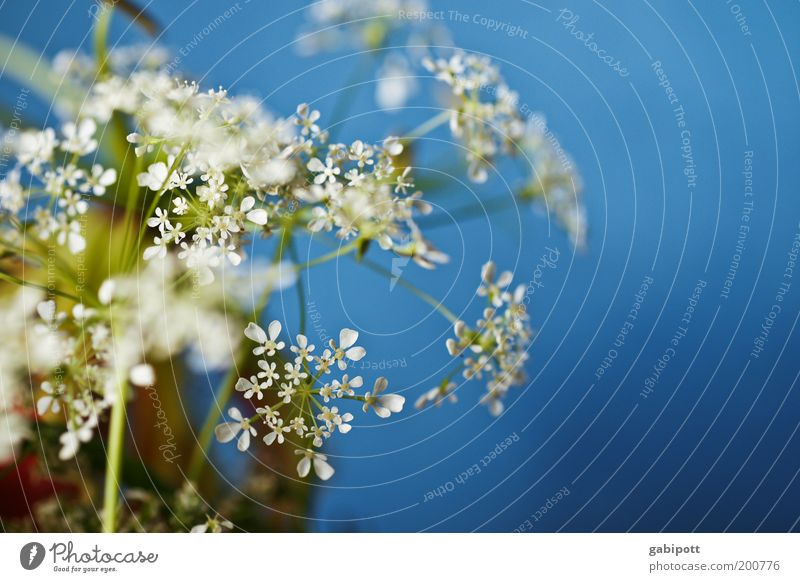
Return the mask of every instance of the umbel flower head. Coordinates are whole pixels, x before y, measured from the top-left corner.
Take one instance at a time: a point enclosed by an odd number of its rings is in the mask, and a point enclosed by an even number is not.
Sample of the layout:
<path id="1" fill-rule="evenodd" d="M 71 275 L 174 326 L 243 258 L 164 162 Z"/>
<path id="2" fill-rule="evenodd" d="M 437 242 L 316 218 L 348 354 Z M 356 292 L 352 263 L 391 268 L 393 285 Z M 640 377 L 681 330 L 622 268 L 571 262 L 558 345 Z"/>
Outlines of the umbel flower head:
<path id="1" fill-rule="evenodd" d="M 524 365 L 528 358 L 528 350 L 533 334 L 524 302 L 526 287 L 520 284 L 513 292 L 508 289 L 514 276 L 509 272 L 504 272 L 497 277 L 494 263 L 489 261 L 482 268 L 482 282 L 476 294 L 486 297 L 488 305 L 472 328 L 459 319 L 454 325 L 455 338 L 448 338 L 445 344 L 450 355 L 464 358 L 461 366 L 465 380 L 485 380 L 487 391 L 481 399 L 493 415 L 499 415 L 504 409 L 502 400 L 510 387 L 522 385 L 526 378 Z M 420 408 L 430 403 L 439 404 L 446 399 L 455 401 L 453 393 L 456 387 L 447 377 L 440 385 L 422 396 L 415 404 Z"/>
<path id="2" fill-rule="evenodd" d="M 289 444 L 296 447 L 296 453 L 302 456 L 296 470 L 301 478 L 308 476 L 312 467 L 320 479 L 327 480 L 335 473 L 325 455 L 317 451 L 334 433 L 349 434 L 354 414 L 339 409 L 350 401 L 360 402 L 365 413 L 371 408 L 381 419 L 402 411 L 405 399 L 402 395 L 385 393 L 389 382 L 383 377 L 377 379 L 372 390 L 360 395 L 355 391 L 364 385 L 361 376 L 350 377 L 347 373 L 336 379 L 329 379 L 335 370 L 345 371 L 350 363 L 362 359 L 367 351 L 356 344 L 359 332 L 346 328 L 341 330 L 338 342 L 331 340 L 328 348 L 317 354 L 305 335 L 298 334 L 288 351 L 295 355 L 292 362 L 284 360 L 285 342 L 280 339 L 282 324 L 275 319 L 264 329 L 256 323 L 249 323 L 244 332 L 246 337 L 258 345 L 251 352 L 258 357 L 256 364 L 261 371 L 254 376 L 239 379 L 235 387 L 246 399 L 259 404 L 252 415 L 246 416 L 235 407 L 228 411 L 229 420 L 217 425 L 215 432 L 217 440 L 224 443 L 236 439 L 239 451 L 247 451 L 253 438 L 263 430 L 262 440 L 267 446 Z"/>

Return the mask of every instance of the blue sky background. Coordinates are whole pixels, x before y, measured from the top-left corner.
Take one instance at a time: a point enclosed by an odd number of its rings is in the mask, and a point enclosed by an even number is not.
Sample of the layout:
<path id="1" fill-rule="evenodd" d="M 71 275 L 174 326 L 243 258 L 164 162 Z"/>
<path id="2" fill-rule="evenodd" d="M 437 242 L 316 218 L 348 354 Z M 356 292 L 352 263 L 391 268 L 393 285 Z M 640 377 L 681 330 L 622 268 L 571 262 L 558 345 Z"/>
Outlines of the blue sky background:
<path id="1" fill-rule="evenodd" d="M 529 384 L 510 393 L 506 414 L 494 419 L 476 402 L 483 389 L 477 382 L 461 387 L 458 404 L 417 412 L 410 408 L 387 423 L 358 417 L 351 435 L 331 441 L 337 476 L 324 485 L 318 484 L 309 529 L 359 531 L 512 531 L 783 531 L 800 529 L 800 401 L 798 347 L 800 272 L 784 279 L 792 244 L 800 230 L 798 143 L 800 90 L 797 82 L 799 4 L 780 2 L 742 3 L 738 21 L 734 3 L 572 1 L 564 5 L 513 0 L 496 2 L 430 1 L 432 9 L 443 11 L 456 45 L 494 57 L 522 102 L 543 114 L 582 172 L 590 229 L 588 250 L 574 254 L 566 236 L 540 212 L 524 207 L 430 232 L 435 242 L 454 257 L 451 263 L 430 274 L 410 264 L 402 274 L 472 321 L 481 311 L 473 296 L 482 263 L 491 258 L 527 283 L 547 246 L 560 252 L 556 267 L 545 271 L 530 308 L 538 334 L 531 351 Z M 262 96 L 272 110 L 288 116 L 299 101 L 312 102 L 325 116 L 363 58 L 350 49 L 309 57 L 298 56 L 292 43 L 305 18 L 282 4 L 240 1 L 236 13 L 187 51 L 181 66 L 204 83 Z M 317 332 L 349 326 L 360 329 L 370 362 L 401 360 L 406 365 L 382 372 L 412 401 L 436 383 L 449 359 L 444 348 L 447 324 L 424 304 L 370 272 L 342 263 L 321 266 L 306 284 L 320 316 Z M 0 3 L 0 31 L 52 56 L 57 50 L 87 43 L 91 22 L 88 1 Z M 409 129 L 430 116 L 436 85 L 421 73 L 420 92 L 400 114 L 378 111 L 370 87 L 345 93 L 356 116 L 339 129 L 339 138 L 376 140 Z M 233 3 L 204 1 L 179 3 L 159 0 L 149 8 L 166 29 L 161 42 L 178 53 Z M 476 199 L 507 198 L 521 177 L 511 165 L 488 183 L 471 189 L 458 170 L 433 200 L 449 210 Z M 745 152 L 752 152 L 753 209 L 741 259 L 728 298 L 721 294 L 743 222 Z M 706 282 L 689 325 L 651 395 L 641 397 L 646 378 L 670 345 L 698 281 Z M 652 65 L 659 60 L 682 106 L 697 176 L 694 188 L 687 185 L 681 130 Z M 594 373 L 608 354 L 644 279 L 654 280 L 624 345 L 600 380 Z M 599 46 L 623 63 L 629 74 L 624 78 L 609 68 L 558 21 L 562 8 L 580 17 L 574 28 L 593 34 Z M 783 281 L 791 282 L 759 357 L 750 354 Z M 436 166 L 449 134 L 443 127 L 423 143 L 419 165 Z M 510 37 L 480 25 L 478 15 L 520 26 L 527 34 Z M 280 317 L 296 326 L 296 298 L 291 290 L 282 297 Z M 118 18 L 114 38 L 142 39 Z M 488 463 L 480 462 L 509 435 L 514 443 Z M 14 104 L 14 88 L 1 80 L 5 105 Z M 482 470 L 460 483 L 455 478 L 477 463 Z M 447 493 L 425 502 L 426 493 L 442 487 Z M 467 15 L 467 22 L 451 19 L 450 9 Z M 379 372 L 363 370 L 369 383 Z"/>

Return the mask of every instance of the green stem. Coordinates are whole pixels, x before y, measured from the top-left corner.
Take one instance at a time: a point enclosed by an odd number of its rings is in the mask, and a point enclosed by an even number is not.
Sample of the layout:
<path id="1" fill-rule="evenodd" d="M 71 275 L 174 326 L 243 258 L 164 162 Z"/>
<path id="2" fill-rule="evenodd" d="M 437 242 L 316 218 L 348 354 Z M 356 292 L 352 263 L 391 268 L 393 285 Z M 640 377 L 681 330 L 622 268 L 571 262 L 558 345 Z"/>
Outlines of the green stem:
<path id="1" fill-rule="evenodd" d="M 0 270 L 0 280 L 19 285 L 39 289 L 48 293 L 66 298 L 78 303 L 82 303 L 82 300 L 76 296 L 56 289 L 52 289 L 47 286 L 23 280 Z"/>
<path id="2" fill-rule="evenodd" d="M 240 347 L 234 362 L 222 382 L 216 394 L 214 403 L 210 406 L 198 437 L 198 444 L 192 454 L 187 474 L 189 480 L 197 483 L 201 475 L 207 459 L 207 451 L 212 439 L 214 428 L 219 418 L 223 408 L 233 393 L 239 374 L 239 368 L 243 366 L 250 352 L 249 347 L 244 342 Z M 282 256 L 291 232 L 291 221 L 284 225 L 282 234 L 273 259 L 274 264 L 280 262 Z M 257 321 L 261 319 L 261 314 L 265 308 L 272 292 L 273 285 L 271 281 L 266 287 L 255 309 L 255 316 Z"/>
<path id="3" fill-rule="evenodd" d="M 420 125 L 407 134 L 403 139 L 406 143 L 411 142 L 422 137 L 438 127 L 449 121 L 451 114 L 450 110 L 445 110 Z"/>
<path id="4" fill-rule="evenodd" d="M 335 140 L 335 137 L 346 119 L 345 118 L 365 83 L 363 78 L 366 71 L 368 71 L 372 62 L 372 58 L 375 53 L 369 52 L 362 56 L 360 63 L 351 69 L 351 74 L 338 94 L 329 118 L 329 139 L 332 144 Z M 346 100 L 345 96 L 351 87 L 354 89 L 354 94 L 349 96 Z"/>
<path id="5" fill-rule="evenodd" d="M 107 39 L 113 11 L 113 5 L 109 4 L 103 4 L 99 12 L 95 27 L 94 36 L 94 47 L 96 55 L 98 70 L 98 79 L 106 76 L 109 72 L 107 48 Z"/>
<path id="6" fill-rule="evenodd" d="M 116 532 L 122 468 L 122 457 L 124 453 L 124 448 L 126 421 L 127 378 L 118 376 L 118 392 L 117 397 L 112 406 L 110 422 L 104 490 L 104 499 L 102 524 L 104 533 L 111 533 Z"/>
<path id="7" fill-rule="evenodd" d="M 479 202 L 457 208 L 447 214 L 440 214 L 430 217 L 423 217 L 418 220 L 419 227 L 427 230 L 451 224 L 464 220 L 468 220 L 485 216 L 491 213 L 501 211 L 515 206 L 519 203 L 514 196 L 493 199 L 485 203 Z"/>
<path id="8" fill-rule="evenodd" d="M 301 273 L 298 273 L 298 278 L 295 286 L 296 286 L 299 314 L 299 330 L 300 334 L 305 335 L 306 329 L 306 312 L 304 282 Z M 289 238 L 289 251 L 291 260 L 295 264 L 299 263 L 296 247 L 293 238 Z M 304 366 L 306 363 L 304 359 Z"/>
<path id="9" fill-rule="evenodd" d="M 335 250 L 307 262 L 295 265 L 295 270 L 300 271 L 336 259 L 358 249 L 360 242 L 358 239 L 351 244 L 344 246 L 342 246 Z"/>
<path id="10" fill-rule="evenodd" d="M 232 394 L 239 375 L 239 369 L 249 352 L 245 349 L 238 352 L 236 360 L 227 373 L 222 382 L 203 424 L 198 439 L 198 444 L 191 457 L 187 475 L 189 480 L 196 483 L 201 475 L 207 459 L 206 452 L 211 441 L 216 423 L 222 413 L 223 408 L 230 398 Z"/>
<path id="11" fill-rule="evenodd" d="M 398 278 L 389 271 L 378 264 L 366 258 L 361 258 L 360 263 L 369 269 L 391 280 L 395 280 L 397 284 L 403 287 L 420 299 L 431 306 L 440 314 L 452 323 L 458 322 L 458 317 L 438 300 L 429 294 L 402 278 Z"/>

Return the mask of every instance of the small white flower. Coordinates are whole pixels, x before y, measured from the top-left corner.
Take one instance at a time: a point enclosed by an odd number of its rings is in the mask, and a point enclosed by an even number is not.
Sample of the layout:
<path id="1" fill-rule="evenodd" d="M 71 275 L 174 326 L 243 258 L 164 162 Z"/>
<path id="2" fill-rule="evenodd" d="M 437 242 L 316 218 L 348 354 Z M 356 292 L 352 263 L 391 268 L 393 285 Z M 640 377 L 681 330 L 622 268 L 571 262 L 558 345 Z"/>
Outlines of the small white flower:
<path id="1" fill-rule="evenodd" d="M 236 407 L 231 407 L 228 411 L 228 416 L 234 420 L 225 422 L 215 426 L 215 434 L 218 441 L 225 444 L 238 436 L 237 445 L 238 450 L 243 452 L 247 450 L 250 444 L 251 436 L 258 436 L 255 428 L 251 426 L 250 420 L 242 417 L 241 413 Z"/>
<path id="2" fill-rule="evenodd" d="M 309 345 L 306 335 L 298 334 L 296 337 L 297 344 L 290 347 L 291 351 L 296 354 L 295 363 L 300 364 L 304 362 L 309 362 L 313 360 L 313 356 L 309 354 L 314 351 L 315 347 L 313 344 Z"/>
<path id="3" fill-rule="evenodd" d="M 188 211 L 189 207 L 187 201 L 182 197 L 177 197 L 172 201 L 174 208 L 173 210 L 176 215 L 180 216 L 185 215 Z"/>
<path id="4" fill-rule="evenodd" d="M 98 142 L 93 138 L 97 128 L 95 121 L 91 119 L 86 119 L 81 121 L 77 124 L 70 122 L 63 126 L 62 131 L 65 139 L 61 143 L 61 147 L 64 151 L 77 154 L 82 156 L 92 152 L 97 148 Z"/>
<path id="5" fill-rule="evenodd" d="M 327 456 L 317 453 L 310 449 L 297 449 L 294 454 L 303 455 L 297 466 L 298 475 L 303 478 L 309 475 L 313 463 L 314 470 L 319 478 L 324 481 L 330 479 L 333 475 L 335 471 L 327 461 Z"/>
<path id="6" fill-rule="evenodd" d="M 190 533 L 221 533 L 223 528 L 230 529 L 234 527 L 233 523 L 217 516 L 218 517 L 212 518 L 208 517 L 206 522 L 196 525 L 191 528 Z"/>
<path id="7" fill-rule="evenodd" d="M 314 179 L 315 184 L 322 184 L 326 182 L 332 183 L 336 182 L 338 176 L 341 172 L 341 168 L 334 165 L 334 161 L 331 157 L 327 157 L 324 165 L 318 158 L 313 158 L 308 162 L 307 166 L 310 171 L 317 174 Z"/>
<path id="8" fill-rule="evenodd" d="M 253 355 L 260 355 L 265 353 L 269 356 L 273 356 L 277 350 L 282 350 L 285 346 L 284 341 L 276 341 L 282 329 L 281 323 L 277 320 L 273 320 L 268 327 L 269 336 L 261 327 L 254 323 L 250 322 L 245 330 L 245 336 L 261 345 L 253 349 Z"/>
<path id="9" fill-rule="evenodd" d="M 57 413 L 61 410 L 60 401 L 61 397 L 64 393 L 65 389 L 64 385 L 60 385 L 58 388 L 54 388 L 51 383 L 46 381 L 42 383 L 41 388 L 45 395 L 40 398 L 37 402 L 37 411 L 39 415 L 43 415 L 49 412 Z"/>
<path id="10" fill-rule="evenodd" d="M 269 446 L 277 440 L 278 444 L 283 444 L 285 441 L 284 433 L 289 432 L 292 428 L 283 426 L 283 419 L 277 419 L 277 421 L 270 425 L 271 432 L 267 433 L 263 438 L 263 442 Z"/>
<path id="11" fill-rule="evenodd" d="M 255 394 L 260 401 L 263 397 L 263 389 L 268 388 L 266 384 L 260 384 L 255 376 L 251 376 L 250 379 L 243 378 L 239 378 L 235 386 L 236 391 L 244 392 L 243 397 L 249 400 Z"/>
<path id="12" fill-rule="evenodd" d="M 101 196 L 105 194 L 107 188 L 115 183 L 117 179 L 117 172 L 114 168 L 104 169 L 99 163 L 92 166 L 91 176 L 87 177 L 86 183 L 82 186 L 81 190 L 85 192 L 91 191 L 95 196 Z"/>
<path id="13" fill-rule="evenodd" d="M 345 370 L 347 365 L 344 359 L 347 358 L 353 361 L 359 361 L 365 356 L 366 351 L 363 347 L 353 346 L 358 338 L 358 332 L 349 328 L 345 328 L 340 331 L 339 345 L 331 338 L 330 345 L 333 351 L 333 359 L 338 362 L 338 366 L 340 370 Z"/>
<path id="14" fill-rule="evenodd" d="M 394 394 L 381 394 L 388 386 L 388 380 L 384 377 L 380 377 L 376 381 L 372 392 L 367 392 L 364 396 L 365 400 L 362 409 L 366 413 L 371 407 L 380 418 L 388 418 L 393 413 L 397 413 L 401 412 L 405 401 L 405 397 Z"/>
<path id="15" fill-rule="evenodd" d="M 307 373 L 303 371 L 300 364 L 293 364 L 287 361 L 284 366 L 285 373 L 284 374 L 284 378 L 286 381 L 295 385 L 299 385 L 301 381 L 307 378 Z"/>
<path id="16" fill-rule="evenodd" d="M 262 371 L 257 374 L 259 378 L 264 378 L 264 387 L 268 388 L 270 387 L 279 380 L 280 376 L 276 370 L 277 364 L 274 362 L 268 362 L 265 360 L 259 360 L 258 365 Z"/>

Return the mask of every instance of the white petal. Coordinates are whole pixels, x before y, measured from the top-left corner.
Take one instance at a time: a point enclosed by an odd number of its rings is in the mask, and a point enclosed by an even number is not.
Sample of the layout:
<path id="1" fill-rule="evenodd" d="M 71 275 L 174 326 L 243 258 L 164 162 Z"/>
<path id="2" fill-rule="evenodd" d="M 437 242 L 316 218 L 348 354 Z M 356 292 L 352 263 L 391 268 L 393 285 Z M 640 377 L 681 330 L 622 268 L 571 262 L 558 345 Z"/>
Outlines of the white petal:
<path id="1" fill-rule="evenodd" d="M 268 217 L 266 209 L 256 209 L 251 211 L 246 214 L 246 218 L 250 221 L 256 224 L 261 226 L 266 225 L 268 221 Z"/>
<path id="2" fill-rule="evenodd" d="M 230 418 L 232 418 L 237 421 L 242 421 L 243 418 L 240 411 L 236 408 L 232 407 L 228 410 L 228 414 Z"/>
<path id="3" fill-rule="evenodd" d="M 234 439 L 242 426 L 237 422 L 226 422 L 215 427 L 215 435 L 217 440 L 221 443 L 226 443 Z"/>
<path id="4" fill-rule="evenodd" d="M 363 358 L 366 354 L 366 350 L 362 347 L 354 347 L 347 350 L 345 354 L 347 358 L 354 361 L 358 361 Z"/>
<path id="5" fill-rule="evenodd" d="M 113 279 L 106 279 L 101 285 L 98 291 L 98 297 L 101 304 L 105 305 L 109 305 L 112 301 L 114 296 L 115 288 L 115 283 Z"/>
<path id="6" fill-rule="evenodd" d="M 339 346 L 341 349 L 345 349 L 353 345 L 357 340 L 359 335 L 357 331 L 347 328 L 343 328 L 340 333 L 340 342 Z"/>
<path id="7" fill-rule="evenodd" d="M 255 203 L 255 197 L 249 196 L 242 200 L 240 208 L 242 212 L 246 212 L 250 210 L 254 207 Z"/>
<path id="8" fill-rule="evenodd" d="M 267 341 L 267 336 L 265 332 L 261 327 L 256 324 L 251 322 L 248 325 L 244 332 L 245 336 L 254 341 L 258 343 L 263 343 Z"/>
<path id="9" fill-rule="evenodd" d="M 301 478 L 305 478 L 310 473 L 311 463 L 308 457 L 304 456 L 298 463 L 297 468 L 298 474 Z"/>
<path id="10" fill-rule="evenodd" d="M 325 481 L 331 478 L 335 472 L 332 466 L 329 464 L 319 456 L 314 457 L 314 468 L 317 475 L 321 480 Z"/>
<path id="11" fill-rule="evenodd" d="M 51 300 L 38 303 L 36 308 L 37 312 L 42 319 L 47 322 L 52 322 L 55 316 L 56 308 L 55 301 Z"/>
<path id="12" fill-rule="evenodd" d="M 405 401 L 405 397 L 399 395 L 393 394 L 387 394 L 378 398 L 378 403 L 382 406 L 388 409 L 392 412 L 397 413 L 402 411 Z"/>
<path id="13" fill-rule="evenodd" d="M 250 432 L 245 430 L 242 433 L 237 442 L 237 447 L 239 451 L 244 452 L 249 448 L 250 442 L 251 437 Z"/>
<path id="14" fill-rule="evenodd" d="M 315 172 L 321 172 L 325 170 L 325 165 L 317 158 L 313 158 L 308 162 L 307 167 L 310 171 Z"/>
<path id="15" fill-rule="evenodd" d="M 281 323 L 277 320 L 273 320 L 269 325 L 268 330 L 270 339 L 275 340 L 280 333 L 282 328 Z"/>

